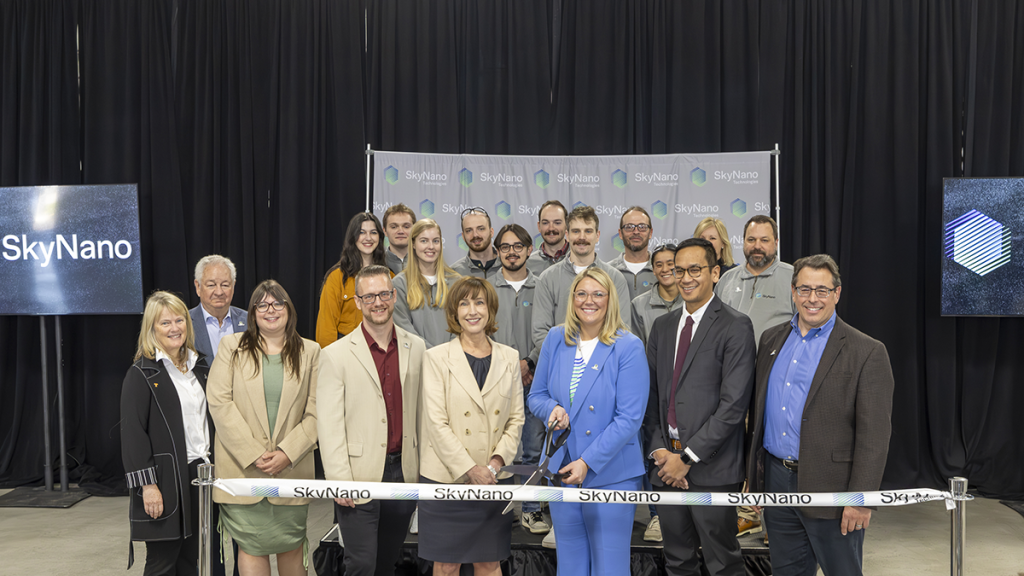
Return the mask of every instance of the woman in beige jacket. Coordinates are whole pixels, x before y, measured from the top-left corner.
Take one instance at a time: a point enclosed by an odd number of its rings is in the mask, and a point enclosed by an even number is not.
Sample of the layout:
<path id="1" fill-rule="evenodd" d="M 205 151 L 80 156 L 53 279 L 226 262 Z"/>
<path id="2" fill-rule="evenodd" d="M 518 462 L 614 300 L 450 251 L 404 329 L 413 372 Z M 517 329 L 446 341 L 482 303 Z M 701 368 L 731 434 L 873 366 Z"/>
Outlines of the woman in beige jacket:
<path id="1" fill-rule="evenodd" d="M 301 338 L 297 333 L 295 309 L 284 289 L 275 280 L 265 280 L 254 290 L 248 310 L 250 320 L 247 331 L 223 337 L 210 374 L 207 389 L 209 409 L 217 428 L 214 446 L 217 465 L 216 475 L 221 478 L 263 478 L 314 479 L 313 449 L 317 441 L 316 388 L 320 348 L 315 342 Z M 215 489 L 214 500 L 221 504 L 221 528 L 235 540 L 239 548 L 238 568 L 242 576 L 270 576 L 270 554 L 276 554 L 279 573 L 283 576 L 306 575 L 308 543 L 305 536 L 308 499 L 265 497 L 234 497 Z"/>
<path id="2" fill-rule="evenodd" d="M 492 485 L 512 479 L 499 477 L 499 469 L 515 457 L 525 419 L 521 375 L 518 352 L 489 338 L 496 330 L 497 295 L 490 283 L 475 277 L 463 277 L 453 285 L 445 306 L 448 328 L 459 338 L 426 351 L 421 394 L 424 406 L 424 424 L 421 432 L 420 472 L 424 483 Z M 419 557 L 434 561 L 434 575 L 457 575 L 463 563 L 473 563 L 475 576 L 500 575 L 499 562 L 510 555 L 511 521 L 501 514 L 506 502 L 480 502 L 420 501 Z"/>

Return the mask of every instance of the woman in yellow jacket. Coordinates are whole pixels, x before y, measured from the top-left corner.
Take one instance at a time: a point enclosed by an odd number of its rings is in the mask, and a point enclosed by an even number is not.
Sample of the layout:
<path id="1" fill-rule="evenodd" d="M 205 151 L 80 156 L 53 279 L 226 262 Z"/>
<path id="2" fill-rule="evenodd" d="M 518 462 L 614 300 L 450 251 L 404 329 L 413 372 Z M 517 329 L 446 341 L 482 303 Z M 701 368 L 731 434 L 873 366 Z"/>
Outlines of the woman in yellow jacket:
<path id="1" fill-rule="evenodd" d="M 377 217 L 367 212 L 362 212 L 355 215 L 348 224 L 339 261 L 326 272 L 321 290 L 320 304 L 316 327 L 316 340 L 322 349 L 350 332 L 362 321 L 362 316 L 355 303 L 355 276 L 363 267 L 371 265 L 386 265 L 383 241 L 384 235 L 383 229 Z"/>

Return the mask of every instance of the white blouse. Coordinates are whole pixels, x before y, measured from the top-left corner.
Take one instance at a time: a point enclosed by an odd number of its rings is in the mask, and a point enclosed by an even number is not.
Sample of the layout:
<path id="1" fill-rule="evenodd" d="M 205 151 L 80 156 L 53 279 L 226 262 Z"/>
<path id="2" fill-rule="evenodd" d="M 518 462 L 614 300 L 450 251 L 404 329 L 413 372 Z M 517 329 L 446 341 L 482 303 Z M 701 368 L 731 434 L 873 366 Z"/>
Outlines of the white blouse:
<path id="1" fill-rule="evenodd" d="M 173 383 L 177 392 L 180 403 L 186 442 L 188 463 L 200 458 L 209 464 L 210 438 L 207 419 L 207 401 L 205 392 L 192 370 L 199 356 L 195 351 L 189 351 L 189 355 L 186 365 L 187 373 L 180 372 L 171 359 L 161 349 L 157 348 L 156 353 L 156 360 L 162 362 L 166 371 L 170 374 Z"/>

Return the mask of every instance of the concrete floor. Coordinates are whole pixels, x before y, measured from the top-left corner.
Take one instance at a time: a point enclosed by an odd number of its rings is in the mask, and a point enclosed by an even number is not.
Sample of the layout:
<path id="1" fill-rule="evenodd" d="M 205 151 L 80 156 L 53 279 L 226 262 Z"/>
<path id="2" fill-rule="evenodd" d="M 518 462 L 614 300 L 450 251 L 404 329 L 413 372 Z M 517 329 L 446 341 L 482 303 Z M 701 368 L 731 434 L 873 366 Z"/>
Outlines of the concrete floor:
<path id="1" fill-rule="evenodd" d="M 68 575 L 123 576 L 127 562 L 127 499 L 91 497 L 66 510 L 15 508 L 0 508 L 0 575 L 23 576 L 32 575 L 63 576 Z M 949 516 L 942 502 L 879 509 L 873 516 L 865 547 L 865 573 L 875 576 L 902 576 L 914 574 L 940 575 L 949 573 Z M 979 498 L 967 503 L 967 532 L 965 554 L 965 573 L 971 575 L 998 576 L 1024 576 L 1024 517 L 995 501 Z M 315 501 L 310 507 L 308 529 L 312 553 L 321 537 L 333 523 L 330 501 Z M 128 574 L 142 574 L 146 546 L 136 544 L 136 565 Z M 645 509 L 637 512 L 646 516 Z"/>

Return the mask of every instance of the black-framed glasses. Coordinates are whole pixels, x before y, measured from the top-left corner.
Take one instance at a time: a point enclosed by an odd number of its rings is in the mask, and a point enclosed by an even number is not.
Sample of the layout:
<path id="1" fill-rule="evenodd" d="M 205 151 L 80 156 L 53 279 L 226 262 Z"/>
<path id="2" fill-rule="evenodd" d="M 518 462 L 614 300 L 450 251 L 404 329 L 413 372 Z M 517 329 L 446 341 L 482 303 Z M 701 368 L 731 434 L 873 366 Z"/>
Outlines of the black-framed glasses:
<path id="1" fill-rule="evenodd" d="M 481 207 L 470 207 L 463 210 L 460 217 L 462 219 L 469 215 L 477 214 L 481 214 L 489 218 L 489 215 L 485 209 Z"/>
<path id="2" fill-rule="evenodd" d="M 392 300 L 395 290 L 391 290 L 373 294 L 357 295 L 357 296 L 365 305 L 372 305 L 377 298 L 386 303 Z"/>
<path id="3" fill-rule="evenodd" d="M 504 243 L 500 244 L 498 248 L 501 253 L 507 253 L 511 250 L 517 253 L 521 253 L 525 249 L 526 245 L 517 241 L 516 243 L 512 244 Z"/>
<path id="4" fill-rule="evenodd" d="M 696 279 L 700 277 L 704 268 L 710 268 L 706 265 L 702 266 L 694 265 L 687 268 L 677 267 L 673 268 L 673 275 L 678 279 L 682 279 L 687 272 L 691 278 Z"/>
<path id="5" fill-rule="evenodd" d="M 262 301 L 256 304 L 256 310 L 260 312 L 266 312 L 271 307 L 277 311 L 282 311 L 285 307 L 285 301 L 275 301 L 270 303 Z"/>
<path id="6" fill-rule="evenodd" d="M 595 301 L 599 301 L 604 299 L 609 295 L 605 292 L 601 291 L 588 292 L 581 290 L 574 293 L 574 297 L 576 301 L 580 302 L 584 302 L 589 298 L 587 297 L 591 298 Z"/>
<path id="7" fill-rule="evenodd" d="M 652 228 L 650 225 L 641 223 L 642 224 L 630 224 L 623 224 L 621 228 L 624 232 L 630 233 L 634 232 L 634 230 L 642 233 L 646 232 Z"/>
<path id="8" fill-rule="evenodd" d="M 817 287 L 813 288 L 806 286 L 800 286 L 795 288 L 797 295 L 802 298 L 808 298 L 813 293 L 819 298 L 823 299 L 828 297 L 830 293 L 834 292 L 836 288 Z"/>

